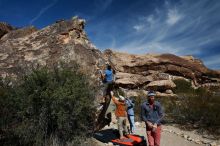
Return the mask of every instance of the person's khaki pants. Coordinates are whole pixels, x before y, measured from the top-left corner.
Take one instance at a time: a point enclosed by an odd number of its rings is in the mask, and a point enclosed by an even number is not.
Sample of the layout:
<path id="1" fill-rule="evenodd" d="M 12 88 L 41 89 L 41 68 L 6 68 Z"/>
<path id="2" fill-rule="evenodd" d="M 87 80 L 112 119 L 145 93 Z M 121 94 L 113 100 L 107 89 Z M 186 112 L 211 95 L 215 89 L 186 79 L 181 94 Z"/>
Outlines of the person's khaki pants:
<path id="1" fill-rule="evenodd" d="M 125 134 L 129 134 L 128 133 L 126 122 L 127 117 L 118 117 L 118 122 L 117 120 L 118 124 L 118 128 L 120 136 L 120 138 L 123 137 L 123 131 L 125 131 Z"/>

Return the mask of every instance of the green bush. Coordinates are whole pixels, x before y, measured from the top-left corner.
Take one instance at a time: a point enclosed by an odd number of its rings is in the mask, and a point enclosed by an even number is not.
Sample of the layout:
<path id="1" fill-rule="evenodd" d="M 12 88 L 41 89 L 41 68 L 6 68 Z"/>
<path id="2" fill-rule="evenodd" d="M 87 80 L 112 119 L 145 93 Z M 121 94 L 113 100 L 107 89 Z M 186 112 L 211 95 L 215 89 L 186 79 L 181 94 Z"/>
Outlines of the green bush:
<path id="1" fill-rule="evenodd" d="M 19 119 L 18 120 L 16 116 L 17 112 L 16 108 L 17 109 L 18 108 L 16 104 L 15 106 L 15 103 L 17 99 L 12 98 L 10 94 L 14 91 L 12 89 L 9 85 L 10 82 L 8 80 L 3 82 L 2 78 L 1 80 L 0 78 L 0 118 L 1 116 L 0 121 L 0 144 L 3 145 L 12 145 L 11 142 L 12 138 L 14 140 L 19 137 L 14 136 L 13 130 L 14 126 L 17 122 Z"/>
<path id="2" fill-rule="evenodd" d="M 207 130 L 213 134 L 220 134 L 219 132 L 220 128 L 220 115 L 219 111 L 220 103 L 220 97 L 214 95 L 213 92 L 205 88 L 201 87 L 197 89 L 193 89 L 191 86 L 190 82 L 189 82 L 182 80 L 177 80 L 175 81 L 174 81 L 177 86 L 175 90 L 173 91 L 179 96 L 176 98 L 171 98 L 166 101 L 163 100 L 162 103 L 165 107 L 165 108 L 167 115 L 167 119 L 171 119 L 176 123 L 183 125 L 195 126 L 201 129 Z"/>
<path id="3" fill-rule="evenodd" d="M 146 95 L 141 91 L 139 93 L 138 91 L 138 96 L 134 98 L 133 98 L 135 102 L 134 110 L 135 116 L 135 121 L 141 121 L 141 107 L 142 103 L 144 103 L 147 99 Z"/>
<path id="4" fill-rule="evenodd" d="M 1 141 L 2 145 L 50 145 L 51 139 L 52 137 L 57 139 L 60 144 L 65 144 L 68 142 L 78 145 L 84 137 L 92 133 L 94 124 L 94 103 L 93 105 L 95 94 L 93 88 L 89 85 L 87 77 L 79 73 L 77 68 L 71 69 L 73 70 L 63 68 L 50 70 L 44 68 L 35 70 L 29 75 L 23 77 L 19 82 L 12 87 L 9 87 L 2 84 L 0 91 L 1 98 L 0 102 L 1 106 Z"/>
<path id="5" fill-rule="evenodd" d="M 220 97 L 212 96 L 207 97 L 197 96 L 187 96 L 182 99 L 177 99 L 170 104 L 168 109 L 169 111 L 169 115 L 175 122 L 176 123 L 183 125 L 195 126 L 201 129 L 207 130 L 211 132 L 213 133 L 211 134 L 220 134 L 219 132 L 220 126 L 220 115 L 219 111 L 220 103 Z"/>
<path id="6" fill-rule="evenodd" d="M 185 80 L 179 79 L 175 80 L 174 81 L 175 85 L 176 83 L 176 87 L 173 91 L 175 92 L 173 93 L 180 94 L 178 93 L 183 93 L 187 94 L 195 92 L 194 91 L 194 90 L 191 85 L 191 83 Z"/>

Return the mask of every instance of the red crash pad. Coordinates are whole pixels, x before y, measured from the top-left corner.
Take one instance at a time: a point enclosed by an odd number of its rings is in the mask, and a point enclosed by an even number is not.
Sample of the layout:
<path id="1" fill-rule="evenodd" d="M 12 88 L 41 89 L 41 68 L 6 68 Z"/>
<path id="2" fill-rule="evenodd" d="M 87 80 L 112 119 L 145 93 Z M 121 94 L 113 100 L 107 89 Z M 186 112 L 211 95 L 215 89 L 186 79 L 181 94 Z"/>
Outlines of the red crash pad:
<path id="1" fill-rule="evenodd" d="M 116 144 L 120 144 L 126 146 L 133 146 L 138 144 L 142 142 L 142 138 L 140 136 L 136 135 L 132 135 L 128 134 L 130 135 L 126 135 L 126 138 L 120 139 L 115 139 L 111 141 Z"/>

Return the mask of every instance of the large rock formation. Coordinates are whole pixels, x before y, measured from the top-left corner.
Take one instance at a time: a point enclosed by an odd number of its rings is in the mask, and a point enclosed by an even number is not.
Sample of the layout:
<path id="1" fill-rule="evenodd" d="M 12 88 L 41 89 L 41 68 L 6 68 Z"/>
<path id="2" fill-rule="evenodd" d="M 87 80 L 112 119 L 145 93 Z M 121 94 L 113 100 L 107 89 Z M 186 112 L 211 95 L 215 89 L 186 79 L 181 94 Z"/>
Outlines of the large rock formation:
<path id="1" fill-rule="evenodd" d="M 16 79 L 25 73 L 28 73 L 30 70 L 39 66 L 45 66 L 49 68 L 53 68 L 54 66 L 58 66 L 64 63 L 70 65 L 74 65 L 75 62 L 80 65 L 80 71 L 90 76 L 94 79 L 98 79 L 99 75 L 96 68 L 103 68 L 103 64 L 105 67 L 105 61 L 102 57 L 102 52 L 97 49 L 88 39 L 86 34 L 84 31 L 85 20 L 74 17 L 70 20 L 62 21 L 58 21 L 50 26 L 44 28 L 39 30 L 33 27 L 29 27 L 7 31 L 0 39 L 0 74 L 2 78 L 9 77 Z M 104 108 L 99 115 L 99 111 L 96 118 L 99 117 L 99 121 L 97 125 L 97 129 L 101 128 L 106 124 L 104 116 L 106 108 L 109 102 L 107 102 L 104 107 Z M 97 100 L 93 102 L 98 105 L 102 95 L 97 94 Z M 99 81 L 97 80 L 91 80 L 94 81 Z"/>
<path id="2" fill-rule="evenodd" d="M 74 20 L 61 21 L 52 25 L 37 31 L 34 27 L 29 27 L 11 31 L 6 34 L 1 38 L 0 43 L 0 73 L 2 77 L 9 76 L 15 77 L 22 73 L 29 68 L 40 65 L 41 66 L 46 66 L 51 67 L 57 65 L 61 62 L 67 62 L 75 61 L 81 65 L 81 70 L 91 72 L 91 75 L 95 73 L 96 69 L 97 59 L 102 59 L 101 52 L 92 45 L 89 41 L 83 29 L 85 24 L 84 20 L 76 18 L 72 19 Z"/>
<path id="3" fill-rule="evenodd" d="M 220 86 L 220 75 L 218 71 L 211 70 L 204 66 L 201 60 L 196 59 L 191 56 L 183 56 L 181 57 L 170 54 L 156 54 L 134 55 L 110 50 L 106 50 L 104 53 L 105 58 L 109 60 L 113 65 L 116 71 L 116 83 L 125 88 L 131 88 L 135 89 L 140 88 L 145 90 L 152 89 L 162 92 L 166 93 L 166 90 L 169 90 L 175 87 L 175 85 L 172 80 L 181 79 L 188 81 L 191 81 L 194 87 L 205 86 Z"/>

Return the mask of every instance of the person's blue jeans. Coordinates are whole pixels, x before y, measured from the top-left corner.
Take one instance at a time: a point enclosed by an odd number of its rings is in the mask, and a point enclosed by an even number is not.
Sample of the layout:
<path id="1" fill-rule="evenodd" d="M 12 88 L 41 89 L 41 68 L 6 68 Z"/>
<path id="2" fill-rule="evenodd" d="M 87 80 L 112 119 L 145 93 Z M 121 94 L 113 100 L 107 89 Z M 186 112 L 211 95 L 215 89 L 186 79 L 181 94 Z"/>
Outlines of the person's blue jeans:
<path id="1" fill-rule="evenodd" d="M 130 129 L 131 133 L 134 133 L 135 128 L 134 115 L 128 115 L 128 119 L 130 124 Z"/>

